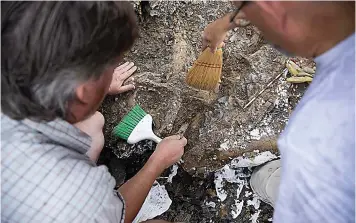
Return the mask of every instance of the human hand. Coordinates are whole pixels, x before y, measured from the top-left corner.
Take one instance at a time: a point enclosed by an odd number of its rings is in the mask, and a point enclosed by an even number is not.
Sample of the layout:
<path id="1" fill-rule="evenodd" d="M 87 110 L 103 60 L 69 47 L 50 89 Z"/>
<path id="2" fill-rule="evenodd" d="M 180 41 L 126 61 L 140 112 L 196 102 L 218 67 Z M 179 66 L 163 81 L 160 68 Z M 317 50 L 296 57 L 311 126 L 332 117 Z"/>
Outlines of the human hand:
<path id="1" fill-rule="evenodd" d="M 108 94 L 117 94 L 126 92 L 135 89 L 135 87 L 132 83 L 134 79 L 135 78 L 130 78 L 130 77 L 137 69 L 133 62 L 127 62 L 117 67 L 114 71 L 111 85 L 110 85 Z M 125 82 L 131 82 L 130 84 Z"/>
<path id="2" fill-rule="evenodd" d="M 215 21 L 206 26 L 206 27 L 203 32 L 202 39 L 202 50 L 205 50 L 206 47 L 209 47 L 213 53 L 215 52 L 218 46 L 223 45 L 224 45 L 224 41 L 227 35 L 228 31 L 228 29 L 226 29 L 226 23 L 223 19 L 219 19 Z"/>
<path id="3" fill-rule="evenodd" d="M 231 21 L 231 16 L 233 16 L 232 12 L 219 19 L 211 23 L 204 29 L 202 37 L 202 50 L 209 46 L 209 47 L 213 53 L 215 52 L 218 47 L 223 47 L 224 45 L 228 31 L 237 27 L 245 26 L 249 24 L 249 21 L 245 20 L 246 19 L 245 15 L 241 10 L 233 19 L 233 21 Z"/>
<path id="4" fill-rule="evenodd" d="M 178 135 L 174 135 L 165 138 L 158 144 L 155 151 L 148 160 L 152 163 L 156 165 L 160 168 L 165 169 L 169 167 L 180 160 L 184 152 L 184 147 L 187 143 L 187 139 Z"/>

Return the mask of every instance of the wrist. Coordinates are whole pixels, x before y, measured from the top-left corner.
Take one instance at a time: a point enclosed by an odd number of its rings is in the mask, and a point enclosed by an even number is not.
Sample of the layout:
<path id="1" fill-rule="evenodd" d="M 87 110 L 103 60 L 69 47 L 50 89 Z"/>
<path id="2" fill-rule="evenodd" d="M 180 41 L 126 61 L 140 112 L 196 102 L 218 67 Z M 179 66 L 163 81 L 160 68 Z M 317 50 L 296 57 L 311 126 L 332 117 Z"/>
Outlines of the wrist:
<path id="1" fill-rule="evenodd" d="M 151 156 L 146 163 L 144 167 L 146 170 L 153 174 L 158 175 L 155 177 L 157 177 L 166 169 L 162 161 L 160 161 L 156 159 Z"/>

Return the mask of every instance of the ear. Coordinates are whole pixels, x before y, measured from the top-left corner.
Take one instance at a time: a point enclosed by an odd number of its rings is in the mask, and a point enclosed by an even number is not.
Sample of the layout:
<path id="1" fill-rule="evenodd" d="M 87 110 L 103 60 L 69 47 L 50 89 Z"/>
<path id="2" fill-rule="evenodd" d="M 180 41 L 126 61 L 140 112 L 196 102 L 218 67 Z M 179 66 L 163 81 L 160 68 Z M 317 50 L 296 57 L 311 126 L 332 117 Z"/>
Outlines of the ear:
<path id="1" fill-rule="evenodd" d="M 68 107 L 69 111 L 65 120 L 72 124 L 84 120 L 87 115 L 87 110 L 89 103 L 89 99 L 90 97 L 88 93 L 88 84 L 87 82 L 79 85 L 75 90 L 76 97 L 75 99 L 68 102 Z"/>
<path id="2" fill-rule="evenodd" d="M 82 104 L 86 104 L 91 103 L 89 102 L 93 99 L 92 96 L 93 84 L 88 81 L 88 82 L 83 83 L 79 85 L 76 89 L 76 95 L 78 102 Z"/>
<path id="3" fill-rule="evenodd" d="M 283 6 L 283 2 L 277 1 L 257 1 L 253 3 L 256 4 L 265 15 L 267 21 L 266 22 L 270 23 L 271 27 L 274 27 L 275 30 L 281 33 L 285 33 L 286 31 L 286 25 L 287 13 L 284 7 Z"/>

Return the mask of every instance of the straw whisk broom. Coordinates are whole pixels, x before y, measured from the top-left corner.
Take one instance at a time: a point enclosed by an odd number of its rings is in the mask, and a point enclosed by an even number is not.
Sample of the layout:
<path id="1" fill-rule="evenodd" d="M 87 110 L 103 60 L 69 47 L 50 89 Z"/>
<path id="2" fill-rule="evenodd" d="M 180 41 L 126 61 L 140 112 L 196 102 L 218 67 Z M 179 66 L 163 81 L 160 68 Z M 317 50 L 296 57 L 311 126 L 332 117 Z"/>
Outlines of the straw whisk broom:
<path id="1" fill-rule="evenodd" d="M 208 46 L 200 55 L 186 75 L 186 82 L 188 85 L 197 89 L 211 91 L 215 90 L 218 85 L 221 81 L 221 76 L 223 59 L 222 56 L 223 52 L 220 46 L 213 54 Z"/>

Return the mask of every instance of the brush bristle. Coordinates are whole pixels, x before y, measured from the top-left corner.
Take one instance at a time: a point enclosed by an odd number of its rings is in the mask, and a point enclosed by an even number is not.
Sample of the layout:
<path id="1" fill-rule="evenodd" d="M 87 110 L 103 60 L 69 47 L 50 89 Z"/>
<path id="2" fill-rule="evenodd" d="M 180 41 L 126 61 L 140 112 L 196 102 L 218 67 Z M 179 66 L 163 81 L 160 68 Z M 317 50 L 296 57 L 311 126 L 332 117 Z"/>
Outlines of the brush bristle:
<path id="1" fill-rule="evenodd" d="M 118 125 L 114 128 L 113 133 L 114 135 L 123 139 L 126 140 L 128 139 L 134 129 L 137 125 L 147 114 L 139 105 L 135 105 L 128 114 L 126 114 Z"/>
<path id="2" fill-rule="evenodd" d="M 222 68 L 222 48 L 217 49 L 215 53 L 211 53 L 210 48 L 206 48 L 200 55 L 191 68 L 187 74 L 186 79 L 187 84 L 195 88 L 202 90 L 210 90 L 208 91 L 214 90 L 220 81 Z"/>

